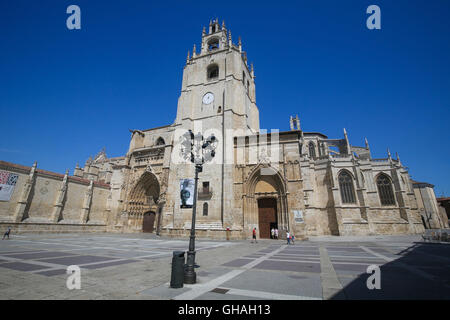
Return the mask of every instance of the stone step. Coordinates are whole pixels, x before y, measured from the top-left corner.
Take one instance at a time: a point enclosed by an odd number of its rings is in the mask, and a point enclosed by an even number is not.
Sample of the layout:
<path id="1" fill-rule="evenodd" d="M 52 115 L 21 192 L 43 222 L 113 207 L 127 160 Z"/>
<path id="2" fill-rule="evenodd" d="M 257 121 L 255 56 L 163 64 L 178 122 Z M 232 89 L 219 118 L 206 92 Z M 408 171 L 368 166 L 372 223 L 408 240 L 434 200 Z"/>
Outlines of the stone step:
<path id="1" fill-rule="evenodd" d="M 223 230 L 222 223 L 220 222 L 210 222 L 206 223 L 196 223 L 196 225 L 195 229 L 198 230 Z M 191 222 L 186 222 L 183 226 L 184 229 L 190 229 L 191 227 Z M 165 229 L 171 229 L 173 228 L 173 224 L 171 222 L 170 224 L 163 227 Z"/>
<path id="2" fill-rule="evenodd" d="M 222 224 L 221 222 L 210 222 L 206 223 L 196 223 L 195 227 L 196 231 L 197 229 L 202 230 L 221 230 L 223 229 Z M 191 227 L 191 222 L 187 222 L 184 224 L 184 228 L 186 229 L 190 229 Z"/>

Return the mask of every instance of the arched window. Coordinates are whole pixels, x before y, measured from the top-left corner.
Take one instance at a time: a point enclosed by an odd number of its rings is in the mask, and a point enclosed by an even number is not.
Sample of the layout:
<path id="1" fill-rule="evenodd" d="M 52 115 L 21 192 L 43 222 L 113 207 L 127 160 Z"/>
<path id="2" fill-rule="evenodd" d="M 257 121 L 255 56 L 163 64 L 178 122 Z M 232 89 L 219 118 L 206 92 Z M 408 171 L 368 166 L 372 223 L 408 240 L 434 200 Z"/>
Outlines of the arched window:
<path id="1" fill-rule="evenodd" d="M 210 65 L 207 69 L 207 78 L 209 79 L 213 79 L 218 78 L 219 74 L 219 68 L 217 64 L 212 64 L 214 65 Z"/>
<path id="2" fill-rule="evenodd" d="M 377 179 L 376 181 L 378 189 L 381 205 L 395 205 L 395 199 L 392 184 L 390 178 L 386 175 L 384 174 L 380 174 Z"/>
<path id="3" fill-rule="evenodd" d="M 352 178 L 352 177 L 349 172 L 348 172 L 344 170 L 340 173 L 338 178 L 340 191 L 341 193 L 342 203 L 356 203 L 356 201 Z"/>
<path id="4" fill-rule="evenodd" d="M 208 203 L 205 202 L 203 205 L 203 216 L 208 216 Z"/>
<path id="5" fill-rule="evenodd" d="M 163 145 L 165 145 L 165 142 L 163 138 L 161 137 L 159 137 L 156 142 L 157 147 L 158 146 Z"/>
<path id="6" fill-rule="evenodd" d="M 318 148 L 319 152 L 319 157 L 324 155 L 324 143 L 322 142 L 321 141 Z"/>
<path id="7" fill-rule="evenodd" d="M 315 158 L 316 156 L 315 150 L 315 146 L 313 142 L 310 142 L 309 145 L 309 154 L 311 158 Z"/>
<path id="8" fill-rule="evenodd" d="M 218 49 L 219 49 L 219 39 L 215 38 L 211 40 L 208 43 L 208 51 L 212 51 Z"/>

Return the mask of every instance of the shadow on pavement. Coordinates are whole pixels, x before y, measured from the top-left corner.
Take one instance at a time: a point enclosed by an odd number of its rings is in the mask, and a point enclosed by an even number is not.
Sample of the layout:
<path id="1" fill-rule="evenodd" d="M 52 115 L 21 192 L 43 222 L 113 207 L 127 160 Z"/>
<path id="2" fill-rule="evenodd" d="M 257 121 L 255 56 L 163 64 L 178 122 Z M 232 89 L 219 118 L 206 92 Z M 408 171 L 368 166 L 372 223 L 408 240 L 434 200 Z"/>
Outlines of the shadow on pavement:
<path id="1" fill-rule="evenodd" d="M 362 273 L 355 279 L 350 279 L 350 282 L 345 283 L 348 278 L 338 275 L 339 279 L 344 288 L 331 298 L 332 300 L 349 299 L 353 300 L 370 299 L 389 300 L 394 299 L 407 300 L 414 299 L 420 300 L 427 299 L 450 299 L 450 245 L 446 244 L 428 243 L 416 243 L 405 250 L 394 253 L 388 251 L 381 247 L 373 250 L 379 253 L 396 260 L 394 260 L 385 264 L 380 267 L 380 278 L 381 288 L 369 290 L 367 286 L 367 280 L 372 274 L 366 273 Z"/>

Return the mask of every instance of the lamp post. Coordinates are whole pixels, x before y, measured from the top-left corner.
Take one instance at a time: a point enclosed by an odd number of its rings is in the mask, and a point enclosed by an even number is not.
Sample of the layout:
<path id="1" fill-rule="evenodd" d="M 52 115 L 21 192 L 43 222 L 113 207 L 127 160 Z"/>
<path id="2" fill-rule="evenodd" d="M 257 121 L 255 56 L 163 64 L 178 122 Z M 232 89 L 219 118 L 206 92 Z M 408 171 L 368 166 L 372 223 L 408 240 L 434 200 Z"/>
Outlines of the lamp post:
<path id="1" fill-rule="evenodd" d="M 195 165 L 195 179 L 194 190 L 193 207 L 191 228 L 189 244 L 189 249 L 187 253 L 187 259 L 184 277 L 184 283 L 189 284 L 196 284 L 196 274 L 194 269 L 195 265 L 195 232 L 196 210 L 197 197 L 198 173 L 202 172 L 203 164 L 212 160 L 215 155 L 215 150 L 218 141 L 214 135 L 210 135 L 205 141 L 201 133 L 194 135 L 190 129 L 184 136 L 184 145 L 189 152 L 185 153 L 185 157 L 188 157 L 191 162 Z"/>

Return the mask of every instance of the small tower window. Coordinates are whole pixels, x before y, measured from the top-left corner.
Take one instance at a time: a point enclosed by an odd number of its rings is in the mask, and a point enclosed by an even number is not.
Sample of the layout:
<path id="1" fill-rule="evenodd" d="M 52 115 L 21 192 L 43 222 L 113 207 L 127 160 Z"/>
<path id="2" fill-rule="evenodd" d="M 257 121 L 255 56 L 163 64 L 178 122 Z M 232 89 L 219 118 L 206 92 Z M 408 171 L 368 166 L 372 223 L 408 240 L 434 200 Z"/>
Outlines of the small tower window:
<path id="1" fill-rule="evenodd" d="M 156 146 L 166 145 L 165 144 L 165 142 L 163 138 L 161 137 L 159 137 L 156 142 Z"/>
<path id="2" fill-rule="evenodd" d="M 356 203 L 356 201 L 353 184 L 352 177 L 348 172 L 344 170 L 339 175 L 339 186 L 341 195 L 342 203 Z"/>
<path id="3" fill-rule="evenodd" d="M 211 40 L 208 43 L 208 51 L 212 51 L 218 49 L 219 49 L 219 39 L 215 38 Z"/>
<path id="4" fill-rule="evenodd" d="M 218 78 L 219 74 L 219 68 L 217 64 L 212 64 L 214 65 L 209 66 L 207 70 L 207 78 L 209 79 L 213 79 Z"/>
<path id="5" fill-rule="evenodd" d="M 313 142 L 310 142 L 309 145 L 309 153 L 310 157 L 314 159 L 315 157 L 316 159 L 315 146 Z"/>
<path id="6" fill-rule="evenodd" d="M 209 182 L 203 182 L 203 193 L 209 193 Z"/>
<path id="7" fill-rule="evenodd" d="M 382 205 L 395 205 L 395 199 L 393 191 L 392 184 L 390 179 L 387 175 L 383 174 L 380 174 L 377 179 L 377 184 L 380 200 Z"/>
<path id="8" fill-rule="evenodd" d="M 203 205 L 203 216 L 208 216 L 208 203 L 205 202 Z"/>

